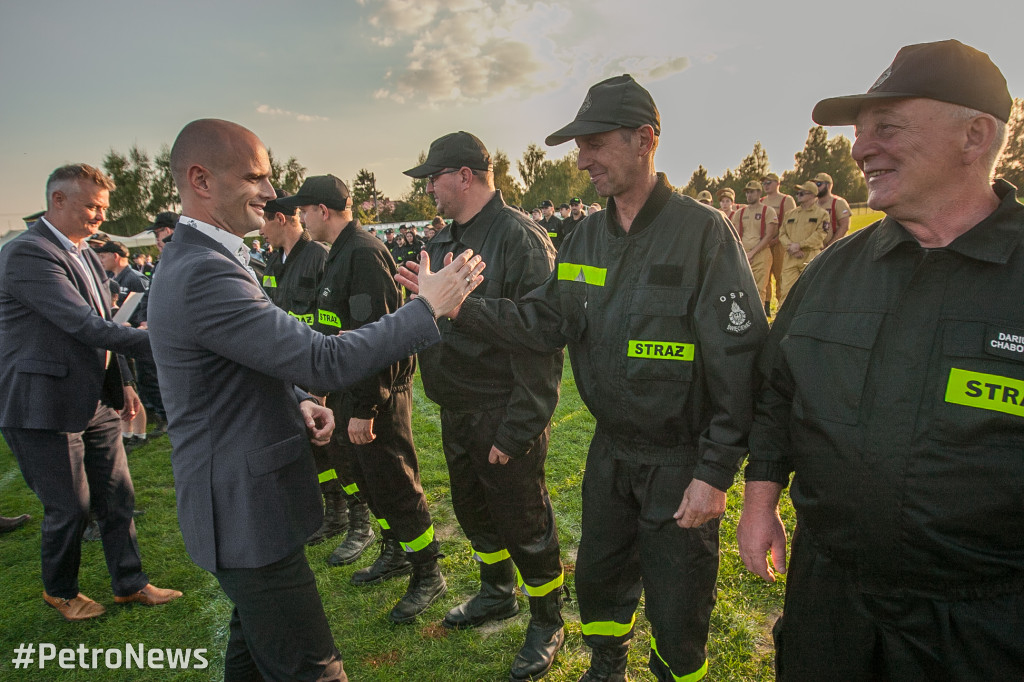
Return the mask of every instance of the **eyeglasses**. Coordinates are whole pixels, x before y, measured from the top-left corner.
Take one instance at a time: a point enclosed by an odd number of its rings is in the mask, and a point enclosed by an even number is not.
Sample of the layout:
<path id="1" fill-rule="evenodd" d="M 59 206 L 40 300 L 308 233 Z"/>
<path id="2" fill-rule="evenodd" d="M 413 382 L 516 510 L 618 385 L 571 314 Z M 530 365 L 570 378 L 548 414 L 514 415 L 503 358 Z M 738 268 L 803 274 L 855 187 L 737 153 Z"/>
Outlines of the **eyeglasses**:
<path id="1" fill-rule="evenodd" d="M 437 178 L 449 174 L 458 172 L 461 169 L 457 168 L 452 168 L 454 169 L 450 169 L 426 176 L 428 183 L 432 185 L 436 183 Z"/>
<path id="2" fill-rule="evenodd" d="M 823 185 L 827 184 L 826 182 L 818 181 L 814 181 L 814 184 L 819 187 L 823 186 Z"/>
<path id="3" fill-rule="evenodd" d="M 801 190 L 796 193 L 798 197 L 799 196 L 814 194 L 814 193 L 809 191 L 803 190 Z"/>

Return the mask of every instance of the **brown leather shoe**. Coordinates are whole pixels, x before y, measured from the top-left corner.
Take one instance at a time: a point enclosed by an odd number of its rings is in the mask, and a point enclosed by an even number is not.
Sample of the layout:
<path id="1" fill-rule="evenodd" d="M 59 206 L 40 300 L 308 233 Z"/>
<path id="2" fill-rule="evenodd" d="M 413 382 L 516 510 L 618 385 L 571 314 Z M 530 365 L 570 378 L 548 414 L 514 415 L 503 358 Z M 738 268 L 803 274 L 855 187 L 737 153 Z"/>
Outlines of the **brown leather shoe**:
<path id="1" fill-rule="evenodd" d="M 66 599 L 50 596 L 44 590 L 43 599 L 47 604 L 55 609 L 68 621 L 80 621 L 98 617 L 106 612 L 105 607 L 80 593 L 72 599 Z"/>
<path id="2" fill-rule="evenodd" d="M 30 520 L 31 516 L 27 514 L 23 514 L 17 517 L 8 517 L 0 516 L 0 533 L 12 531 L 22 526 Z"/>
<path id="3" fill-rule="evenodd" d="M 147 584 L 143 589 L 131 595 L 125 596 L 115 596 L 114 601 L 119 604 L 138 603 L 149 606 L 165 604 L 182 596 L 182 592 L 175 590 L 155 587 L 151 584 Z"/>

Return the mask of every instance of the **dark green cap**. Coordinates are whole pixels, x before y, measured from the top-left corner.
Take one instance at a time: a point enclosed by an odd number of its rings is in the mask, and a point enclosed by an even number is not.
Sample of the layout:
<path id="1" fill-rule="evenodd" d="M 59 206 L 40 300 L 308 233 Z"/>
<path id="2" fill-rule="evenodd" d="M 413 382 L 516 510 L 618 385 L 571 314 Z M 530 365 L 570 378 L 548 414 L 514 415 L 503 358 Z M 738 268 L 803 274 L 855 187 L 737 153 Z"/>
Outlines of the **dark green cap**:
<path id="1" fill-rule="evenodd" d="M 580 136 L 604 132 L 621 128 L 638 128 L 644 125 L 652 125 L 655 135 L 660 135 L 660 115 L 651 95 L 627 73 L 603 81 L 591 87 L 573 121 L 545 139 L 547 146 L 558 145 Z"/>
<path id="2" fill-rule="evenodd" d="M 468 132 L 460 131 L 439 138 L 431 143 L 426 160 L 423 164 L 404 171 L 405 175 L 415 178 L 423 178 L 446 169 L 467 167 L 474 170 L 487 171 L 493 170 L 491 157 L 481 140 Z"/>

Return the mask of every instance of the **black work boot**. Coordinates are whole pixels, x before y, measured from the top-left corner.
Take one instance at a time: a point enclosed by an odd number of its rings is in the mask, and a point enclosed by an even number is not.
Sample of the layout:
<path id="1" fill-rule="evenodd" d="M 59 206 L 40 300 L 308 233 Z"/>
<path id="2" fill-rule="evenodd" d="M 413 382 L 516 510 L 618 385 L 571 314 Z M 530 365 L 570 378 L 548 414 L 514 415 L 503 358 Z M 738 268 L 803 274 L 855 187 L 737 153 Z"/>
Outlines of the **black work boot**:
<path id="1" fill-rule="evenodd" d="M 442 623 L 444 627 L 451 629 L 460 629 L 476 627 L 490 621 L 502 620 L 515 616 L 519 611 L 519 605 L 515 594 L 516 582 L 515 567 L 510 558 L 493 564 L 480 563 L 481 588 L 479 592 L 467 601 L 451 609 L 446 615 Z"/>
<path id="2" fill-rule="evenodd" d="M 389 620 L 397 625 L 411 622 L 434 602 L 445 594 L 447 590 L 447 585 L 435 557 L 426 562 L 413 564 L 412 573 L 407 591 L 391 611 L 388 616 Z"/>
<path id="3" fill-rule="evenodd" d="M 590 667 L 579 680 L 579 682 L 623 682 L 627 680 L 626 674 L 628 647 L 628 642 L 620 645 L 601 646 L 593 648 Z"/>
<path id="4" fill-rule="evenodd" d="M 350 579 L 352 585 L 363 586 L 378 583 L 392 578 L 411 573 L 414 566 L 406 559 L 405 552 L 397 539 L 385 534 L 380 543 L 381 549 L 379 557 L 368 567 L 356 571 Z"/>
<path id="5" fill-rule="evenodd" d="M 368 506 L 362 502 L 349 506 L 349 528 L 345 539 L 333 552 L 327 560 L 328 564 L 334 566 L 347 565 L 357 561 L 364 551 L 374 540 L 375 534 L 370 525 Z"/>
<path id="6" fill-rule="evenodd" d="M 561 589 L 557 589 L 541 597 L 530 597 L 531 618 L 527 630 L 525 642 L 513 661 L 509 678 L 510 682 L 516 682 L 539 679 L 548 673 L 558 651 L 564 643 L 564 625 L 561 615 L 562 596 Z"/>
<path id="7" fill-rule="evenodd" d="M 340 489 L 325 489 L 323 495 L 325 504 L 324 517 L 321 527 L 307 539 L 307 545 L 316 545 L 347 531 L 349 526 L 349 516 L 347 503 Z"/>

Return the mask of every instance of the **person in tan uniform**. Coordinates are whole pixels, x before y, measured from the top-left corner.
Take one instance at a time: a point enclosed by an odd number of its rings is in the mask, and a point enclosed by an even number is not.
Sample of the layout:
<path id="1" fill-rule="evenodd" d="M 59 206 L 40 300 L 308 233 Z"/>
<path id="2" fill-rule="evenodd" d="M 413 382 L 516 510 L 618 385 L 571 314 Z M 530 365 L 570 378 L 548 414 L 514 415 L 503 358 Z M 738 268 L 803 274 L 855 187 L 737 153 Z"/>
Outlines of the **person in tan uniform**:
<path id="1" fill-rule="evenodd" d="M 746 205 L 737 209 L 732 216 L 732 220 L 739 234 L 760 295 L 763 307 L 765 302 L 764 293 L 771 264 L 771 242 L 777 238 L 779 224 L 774 210 L 761 203 L 761 185 L 757 180 L 751 180 L 745 187 Z"/>
<path id="2" fill-rule="evenodd" d="M 787 213 L 779 231 L 779 240 L 785 251 L 785 255 L 782 273 L 782 293 L 779 299 L 779 306 L 782 307 L 786 297 L 809 262 L 824 248 L 832 234 L 828 211 L 817 204 L 817 188 L 814 181 L 807 181 L 796 187 L 797 208 Z"/>
<path id="3" fill-rule="evenodd" d="M 704 190 L 699 192 L 697 196 L 697 202 L 707 205 L 712 206 L 713 199 L 711 194 L 708 190 Z"/>
<path id="4" fill-rule="evenodd" d="M 735 204 L 735 192 L 730 188 L 723 188 L 718 191 L 717 195 L 719 202 L 719 209 L 731 220 L 734 213 L 738 208 L 738 205 Z"/>
<path id="5" fill-rule="evenodd" d="M 792 196 L 780 192 L 780 179 L 776 173 L 769 173 L 763 177 L 761 182 L 764 196 L 761 202 L 774 209 L 781 227 L 785 214 L 796 207 L 796 203 Z M 771 317 L 770 309 L 772 294 L 772 279 L 774 279 L 774 290 L 776 299 L 781 301 L 782 296 L 781 275 L 785 251 L 777 238 L 771 245 L 772 262 L 764 293 L 765 309 L 766 316 Z"/>
<path id="6" fill-rule="evenodd" d="M 851 214 L 850 206 L 844 198 L 832 194 L 833 180 L 829 174 L 820 171 L 813 180 L 817 190 L 817 204 L 828 212 L 832 232 L 826 246 L 844 237 L 848 232 Z"/>

